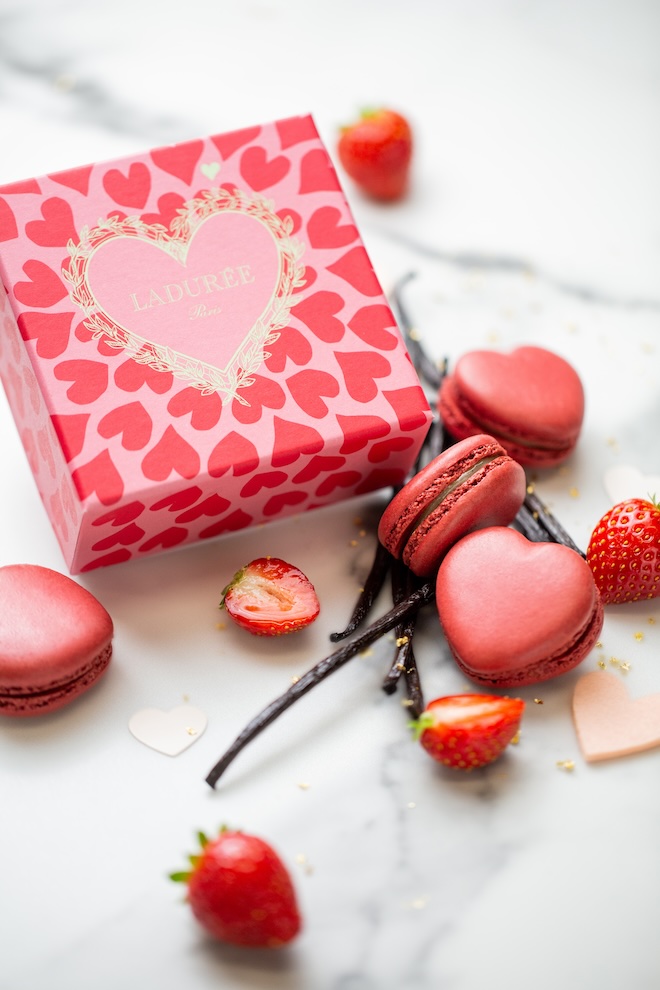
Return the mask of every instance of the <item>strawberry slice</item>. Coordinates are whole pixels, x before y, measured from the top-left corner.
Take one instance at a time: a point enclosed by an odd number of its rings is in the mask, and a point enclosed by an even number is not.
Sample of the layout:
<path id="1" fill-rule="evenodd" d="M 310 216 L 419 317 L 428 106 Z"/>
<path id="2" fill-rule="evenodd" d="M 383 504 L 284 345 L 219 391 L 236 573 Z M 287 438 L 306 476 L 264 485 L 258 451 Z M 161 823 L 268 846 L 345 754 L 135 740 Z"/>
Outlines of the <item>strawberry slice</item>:
<path id="1" fill-rule="evenodd" d="M 300 569 L 276 557 L 262 557 L 254 560 L 238 571 L 222 593 L 220 608 L 224 608 L 236 623 L 251 633 L 257 635 L 274 636 L 298 631 L 313 622 L 320 613 L 320 605 L 313 585 Z"/>
<path id="2" fill-rule="evenodd" d="M 525 703 L 519 699 L 481 694 L 463 694 L 441 697 L 429 702 L 421 716 L 411 724 L 421 745 L 434 759 L 448 767 L 467 771 L 487 765 L 497 759 L 517 734 Z"/>

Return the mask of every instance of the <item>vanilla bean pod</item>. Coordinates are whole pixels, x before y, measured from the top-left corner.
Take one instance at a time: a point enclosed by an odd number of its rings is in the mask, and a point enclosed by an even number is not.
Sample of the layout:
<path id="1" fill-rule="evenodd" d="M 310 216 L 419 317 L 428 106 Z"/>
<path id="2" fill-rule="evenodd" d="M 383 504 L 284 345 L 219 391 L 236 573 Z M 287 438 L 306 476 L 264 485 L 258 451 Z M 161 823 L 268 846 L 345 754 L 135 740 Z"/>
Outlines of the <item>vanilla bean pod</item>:
<path id="1" fill-rule="evenodd" d="M 403 329 L 404 338 L 414 366 L 418 374 L 430 388 L 437 392 L 440 387 L 444 373 L 438 367 L 434 361 L 430 358 L 421 344 L 420 335 L 414 326 L 407 309 L 402 299 L 402 288 L 415 276 L 415 272 L 409 272 L 396 283 L 392 292 L 393 299 L 400 318 L 400 322 Z"/>
<path id="2" fill-rule="evenodd" d="M 368 615 L 385 582 L 393 558 L 378 540 L 377 543 L 374 558 L 369 572 L 359 595 L 349 622 L 342 631 L 332 633 L 329 638 L 333 642 L 341 641 L 354 633 Z"/>
<path id="3" fill-rule="evenodd" d="M 240 752 L 258 735 L 301 697 L 367 647 L 434 599 L 434 582 L 427 582 L 402 602 L 373 623 L 353 640 L 319 662 L 292 684 L 290 688 L 266 707 L 245 727 L 206 777 L 206 782 L 213 788 L 223 773 Z"/>
<path id="4" fill-rule="evenodd" d="M 538 520 L 529 508 L 523 503 L 515 518 L 514 522 L 524 536 L 532 542 L 548 542 L 548 533 L 541 525 Z"/>
<path id="5" fill-rule="evenodd" d="M 549 536 L 551 540 L 569 547 L 586 559 L 586 554 L 580 549 L 567 532 L 548 509 L 530 486 L 525 497 L 524 506 L 534 517 Z"/>
<path id="6" fill-rule="evenodd" d="M 395 628 L 395 654 L 389 670 L 381 685 L 386 694 L 393 694 L 402 675 L 406 684 L 408 707 L 412 716 L 417 719 L 424 710 L 425 706 L 418 669 L 413 646 L 413 642 L 416 626 L 417 612 Z M 406 599 L 419 585 L 414 576 L 400 561 L 396 560 L 393 565 L 391 577 L 393 601 L 395 605 Z"/>

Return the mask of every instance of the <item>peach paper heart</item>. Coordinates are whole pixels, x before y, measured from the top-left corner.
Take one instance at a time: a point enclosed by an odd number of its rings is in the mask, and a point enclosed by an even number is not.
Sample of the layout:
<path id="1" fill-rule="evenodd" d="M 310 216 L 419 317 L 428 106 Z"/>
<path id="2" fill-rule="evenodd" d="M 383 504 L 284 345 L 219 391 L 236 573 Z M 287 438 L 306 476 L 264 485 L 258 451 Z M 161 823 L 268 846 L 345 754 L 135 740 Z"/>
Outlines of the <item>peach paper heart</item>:
<path id="1" fill-rule="evenodd" d="M 202 711 L 188 704 L 184 704 L 167 711 L 154 708 L 143 709 L 135 713 L 129 721 L 129 729 L 135 738 L 149 747 L 165 755 L 176 756 L 192 745 L 203 733 L 207 724 L 207 717 Z"/>
<path id="2" fill-rule="evenodd" d="M 605 671 L 592 671 L 578 679 L 573 696 L 573 716 L 578 740 L 585 759 L 591 762 L 624 756 L 660 745 L 660 693 L 632 700 L 622 678 Z"/>
<path id="3" fill-rule="evenodd" d="M 71 260 L 63 273 L 71 287 L 70 298 L 85 311 L 85 323 L 94 335 L 158 371 L 171 373 L 206 394 L 215 391 L 224 400 L 236 398 L 238 389 L 252 385 L 252 376 L 268 355 L 266 346 L 275 341 L 288 319 L 291 295 L 302 273 L 296 262 L 302 249 L 291 239 L 283 223 L 266 202 L 240 192 L 215 189 L 184 205 L 167 232 L 161 224 L 148 224 L 136 217 L 110 218 L 91 230 L 83 230 L 80 244 L 70 248 Z"/>

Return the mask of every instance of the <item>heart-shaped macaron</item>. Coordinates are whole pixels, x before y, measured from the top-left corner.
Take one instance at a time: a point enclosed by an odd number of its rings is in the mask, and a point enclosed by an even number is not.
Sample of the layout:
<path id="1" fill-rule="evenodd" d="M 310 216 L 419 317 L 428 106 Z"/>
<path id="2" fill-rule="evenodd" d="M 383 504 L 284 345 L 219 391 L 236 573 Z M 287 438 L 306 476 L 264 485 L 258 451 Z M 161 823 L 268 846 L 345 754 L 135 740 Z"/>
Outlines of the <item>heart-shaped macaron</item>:
<path id="1" fill-rule="evenodd" d="M 567 458 L 574 448 L 580 432 L 584 413 L 584 392 L 579 376 L 570 364 L 557 354 L 540 347 L 524 346 L 507 353 L 487 350 L 470 351 L 460 357 L 453 372 L 443 380 L 439 402 L 439 411 L 445 425 L 454 438 L 462 439 L 475 434 L 486 433 L 495 437 L 520 464 L 547 468 L 560 463 Z"/>
<path id="2" fill-rule="evenodd" d="M 165 755 L 174 756 L 178 755 L 192 745 L 203 733 L 207 724 L 207 717 L 202 711 L 189 704 L 184 704 L 167 711 L 156 708 L 145 708 L 133 714 L 129 721 L 129 729 L 135 738 L 147 746 Z"/>
<path id="3" fill-rule="evenodd" d="M 579 743 L 586 761 L 593 762 L 623 756 L 655 747 L 660 745 L 660 694 L 631 699 L 626 685 L 620 677 L 605 671 L 596 670 L 584 675 L 577 682 L 573 697 L 573 717 Z"/>
<path id="4" fill-rule="evenodd" d="M 574 667 L 584 659 L 596 643 L 603 624 L 603 606 L 588 564 L 579 554 L 565 546 L 554 543 L 532 543 L 515 530 L 504 527 L 490 527 L 468 535 L 455 544 L 441 563 L 437 576 L 436 595 L 440 619 L 451 651 L 463 672 L 480 684 L 499 687 L 533 684 L 556 676 Z"/>

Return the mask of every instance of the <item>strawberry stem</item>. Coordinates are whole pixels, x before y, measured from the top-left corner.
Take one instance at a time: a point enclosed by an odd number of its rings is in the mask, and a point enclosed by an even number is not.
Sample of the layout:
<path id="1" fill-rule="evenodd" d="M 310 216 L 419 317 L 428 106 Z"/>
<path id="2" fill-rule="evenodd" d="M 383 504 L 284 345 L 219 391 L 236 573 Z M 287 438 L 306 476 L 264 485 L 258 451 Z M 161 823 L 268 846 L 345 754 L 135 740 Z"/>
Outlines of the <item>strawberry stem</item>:
<path id="1" fill-rule="evenodd" d="M 353 640 L 320 661 L 286 691 L 267 706 L 245 727 L 206 777 L 206 781 L 213 789 L 219 779 L 239 753 L 258 735 L 301 697 L 377 639 L 393 629 L 434 599 L 434 582 L 427 582 L 402 602 L 395 606 L 372 624 Z"/>

